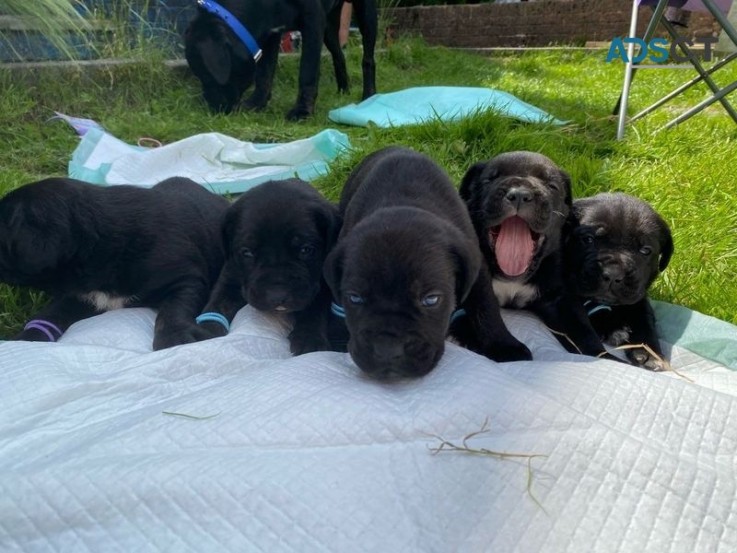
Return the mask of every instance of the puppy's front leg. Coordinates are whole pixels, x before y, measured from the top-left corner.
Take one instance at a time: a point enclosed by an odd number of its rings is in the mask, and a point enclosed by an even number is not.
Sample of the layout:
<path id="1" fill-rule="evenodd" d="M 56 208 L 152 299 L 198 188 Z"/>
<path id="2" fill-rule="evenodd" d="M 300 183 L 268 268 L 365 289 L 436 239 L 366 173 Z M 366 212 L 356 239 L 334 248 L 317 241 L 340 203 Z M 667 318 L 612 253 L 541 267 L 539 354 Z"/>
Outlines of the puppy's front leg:
<path id="1" fill-rule="evenodd" d="M 630 324 L 629 344 L 644 344 L 651 349 L 652 353 L 643 347 L 628 349 L 625 352 L 629 360 L 636 365 L 654 371 L 659 371 L 667 369 L 655 327 L 655 316 L 652 308 L 647 298 L 646 298 L 630 306 L 619 306 L 618 309 L 626 309 L 626 319 Z"/>
<path id="2" fill-rule="evenodd" d="M 204 279 L 193 278 L 186 281 L 178 283 L 168 291 L 165 298 L 158 305 L 158 313 L 155 321 L 153 346 L 153 350 L 159 350 L 174 346 L 197 341 L 210 337 L 210 332 L 196 324 L 195 320 L 206 300 L 208 287 Z"/>
<path id="3" fill-rule="evenodd" d="M 242 293 L 241 280 L 238 276 L 238 269 L 230 262 L 226 262 L 223 267 L 207 303 L 203 309 L 203 313 L 214 313 L 226 317 L 228 324 L 231 323 L 238 311 L 247 303 Z M 223 324 L 210 320 L 200 322 L 201 327 L 210 334 L 202 339 L 224 336 L 228 333 L 228 329 Z"/>
<path id="4" fill-rule="evenodd" d="M 533 359 L 530 350 L 510 333 L 502 318 L 498 302 L 493 292 L 491 277 L 486 266 L 482 265 L 479 275 L 462 307 L 466 311 L 465 324 L 468 325 L 465 346 L 493 360 L 501 362 Z"/>
<path id="5" fill-rule="evenodd" d="M 72 324 L 100 313 L 92 304 L 72 296 L 68 296 L 53 300 L 30 320 L 26 325 L 24 330 L 12 338 L 14 340 L 56 342 L 61 336 Z"/>
<path id="6" fill-rule="evenodd" d="M 327 285 L 323 283 L 321 290 L 311 304 L 305 309 L 294 313 L 294 325 L 289 337 L 290 349 L 293 355 L 299 355 L 315 351 L 328 351 L 332 349 L 328 337 L 328 320 L 330 316 L 330 304 L 332 296 Z"/>
<path id="7" fill-rule="evenodd" d="M 622 362 L 622 360 L 608 353 L 600 337 L 592 325 L 587 312 L 579 298 L 563 294 L 553 301 L 541 301 L 531 306 L 531 310 L 537 314 L 568 352 L 592 356 Z"/>

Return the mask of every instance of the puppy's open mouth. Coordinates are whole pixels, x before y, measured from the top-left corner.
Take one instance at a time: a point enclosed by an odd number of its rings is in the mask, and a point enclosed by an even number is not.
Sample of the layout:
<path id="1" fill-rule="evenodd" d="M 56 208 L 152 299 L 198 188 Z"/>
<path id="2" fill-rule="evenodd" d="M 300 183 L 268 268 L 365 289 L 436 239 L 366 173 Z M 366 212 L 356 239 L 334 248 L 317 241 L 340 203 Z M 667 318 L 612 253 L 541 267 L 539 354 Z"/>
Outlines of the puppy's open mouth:
<path id="1" fill-rule="evenodd" d="M 488 230 L 489 245 L 495 253 L 498 266 L 505 275 L 511 277 L 516 277 L 525 273 L 531 265 L 535 255 L 543 241 L 544 236 L 531 230 L 528 224 L 520 217 L 515 215 L 506 219 L 499 225 L 492 227 Z"/>

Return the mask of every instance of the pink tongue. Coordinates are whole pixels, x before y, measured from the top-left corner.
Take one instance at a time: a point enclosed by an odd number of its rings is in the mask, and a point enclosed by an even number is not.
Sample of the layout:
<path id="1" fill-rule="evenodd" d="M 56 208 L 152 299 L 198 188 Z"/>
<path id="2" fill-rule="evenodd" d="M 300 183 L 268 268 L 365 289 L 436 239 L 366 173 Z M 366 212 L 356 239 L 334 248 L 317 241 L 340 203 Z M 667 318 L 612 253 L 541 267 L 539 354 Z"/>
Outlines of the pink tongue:
<path id="1" fill-rule="evenodd" d="M 529 227 L 525 221 L 516 215 L 505 220 L 502 224 L 495 245 L 495 250 L 498 266 L 508 276 L 518 276 L 524 273 L 532 261 L 534 250 L 534 244 Z"/>

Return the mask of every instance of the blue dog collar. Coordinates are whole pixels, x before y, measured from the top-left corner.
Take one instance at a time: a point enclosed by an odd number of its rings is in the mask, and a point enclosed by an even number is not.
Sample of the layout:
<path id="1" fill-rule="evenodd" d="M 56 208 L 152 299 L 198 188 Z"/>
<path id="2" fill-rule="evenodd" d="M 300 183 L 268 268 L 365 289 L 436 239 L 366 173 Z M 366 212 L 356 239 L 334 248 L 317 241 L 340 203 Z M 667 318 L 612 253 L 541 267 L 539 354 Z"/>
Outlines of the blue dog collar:
<path id="1" fill-rule="evenodd" d="M 217 16 L 225 22 L 244 44 L 249 51 L 253 55 L 254 62 L 258 62 L 262 55 L 262 51 L 254 37 L 247 29 L 232 13 L 216 2 L 212 0 L 197 0 L 198 5 L 210 13 Z"/>
<path id="2" fill-rule="evenodd" d="M 331 302 L 331 312 L 338 317 L 341 318 L 345 319 L 346 317 L 345 309 L 341 306 L 333 302 Z"/>
<path id="3" fill-rule="evenodd" d="M 602 311 L 612 311 L 611 306 L 601 303 L 597 303 L 592 300 L 588 300 L 584 302 L 584 306 L 587 310 L 588 317 L 590 317 L 596 313 Z"/>
<path id="4" fill-rule="evenodd" d="M 331 312 L 338 317 L 345 319 L 346 317 L 345 309 L 341 306 L 331 301 Z M 452 323 L 459 318 L 466 315 L 466 311 L 463 309 L 458 309 L 452 313 L 450 321 Z"/>
<path id="5" fill-rule="evenodd" d="M 218 323 L 224 327 L 227 333 L 230 329 L 230 324 L 227 318 L 223 315 L 219 313 L 213 312 L 206 312 L 196 317 L 195 321 L 198 325 L 204 322 L 214 322 Z"/>

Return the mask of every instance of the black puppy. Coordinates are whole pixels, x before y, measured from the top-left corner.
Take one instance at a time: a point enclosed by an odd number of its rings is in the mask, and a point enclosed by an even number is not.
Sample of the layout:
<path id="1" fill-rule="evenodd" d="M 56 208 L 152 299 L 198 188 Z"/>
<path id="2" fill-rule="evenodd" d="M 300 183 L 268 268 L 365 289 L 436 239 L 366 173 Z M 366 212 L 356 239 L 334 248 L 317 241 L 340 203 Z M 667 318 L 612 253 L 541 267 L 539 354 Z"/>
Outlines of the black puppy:
<path id="1" fill-rule="evenodd" d="M 325 262 L 325 275 L 338 306 L 343 308 L 350 337 L 348 349 L 354 361 L 366 373 L 382 378 L 422 376 L 432 370 L 441 358 L 452 315 L 460 307 L 466 311 L 471 335 L 460 337 L 462 341 L 488 357 L 500 361 L 531 359 L 530 351 L 511 335 L 501 319 L 498 305 L 491 291 L 488 272 L 482 269 L 482 259 L 468 214 L 447 174 L 428 157 L 405 148 L 390 147 L 368 155 L 352 172 L 342 192 L 340 207 L 344 220 L 337 245 Z"/>
<path id="2" fill-rule="evenodd" d="M 572 205 L 571 185 L 569 176 L 547 157 L 536 152 L 516 151 L 499 155 L 486 162 L 477 163 L 468 170 L 462 181 L 459 191 L 468 208 L 484 256 L 492 274 L 494 291 L 502 307 L 527 308 L 537 311 L 546 311 L 545 305 L 559 296 L 563 287 L 561 267 L 562 254 L 561 249 L 562 231 Z"/>
<path id="3" fill-rule="evenodd" d="M 223 262 L 219 230 L 228 204 L 226 200 L 209 192 L 193 181 L 183 178 L 170 178 L 149 189 L 132 186 L 102 187 L 67 178 L 51 178 L 27 185 L 9 193 L 0 202 L 0 280 L 9 284 L 37 288 L 51 295 L 53 299 L 14 340 L 55 341 L 74 322 L 111 309 L 136 306 L 158 308 L 153 344 L 156 350 L 201 339 L 205 332 L 192 321 L 203 307 Z"/>
<path id="4" fill-rule="evenodd" d="M 655 329 L 655 317 L 647 297 L 647 290 L 660 272 L 669 264 L 674 248 L 671 232 L 665 221 L 643 200 L 621 193 L 604 193 L 592 197 L 576 200 L 573 205 L 573 225 L 569 233 L 565 248 L 567 281 L 580 307 L 587 313 L 597 337 L 615 346 L 626 344 L 645 344 L 659 357 L 653 356 L 643 347 L 624 350 L 631 363 L 653 370 L 663 369 L 662 353 Z M 589 347 L 590 333 L 570 338 L 580 346 Z"/>
<path id="5" fill-rule="evenodd" d="M 330 307 L 330 293 L 322 277 L 322 266 L 328 252 L 336 240 L 340 227 L 340 220 L 337 207 L 329 203 L 308 183 L 297 178 L 261 184 L 244 193 L 229 209 L 226 215 L 222 234 L 227 260 L 204 312 L 224 316 L 228 323 L 244 305 L 249 304 L 261 311 L 279 313 L 292 313 L 295 325 L 289 337 L 291 352 L 297 354 L 330 349 L 327 334 L 327 324 Z M 203 325 L 218 337 L 227 333 L 227 322 L 219 323 L 211 317 Z"/>
<path id="6" fill-rule="evenodd" d="M 223 0 L 218 4 L 211 0 L 198 0 L 198 14 L 185 31 L 185 55 L 191 69 L 202 83 L 205 101 L 213 111 L 227 113 L 235 108 L 244 92 L 255 82 L 254 91 L 244 104 L 247 109 L 263 109 L 270 99 L 282 34 L 286 31 L 299 30 L 302 34 L 298 97 L 295 105 L 287 114 L 287 119 L 294 120 L 306 118 L 313 113 L 318 89 L 321 49 L 323 41 L 331 54 L 339 92 L 348 92 L 349 83 L 345 60 L 338 36 L 343 0 Z M 363 100 L 375 94 L 375 68 L 374 53 L 377 31 L 377 12 L 375 0 L 352 0 L 353 9 L 363 40 Z"/>

